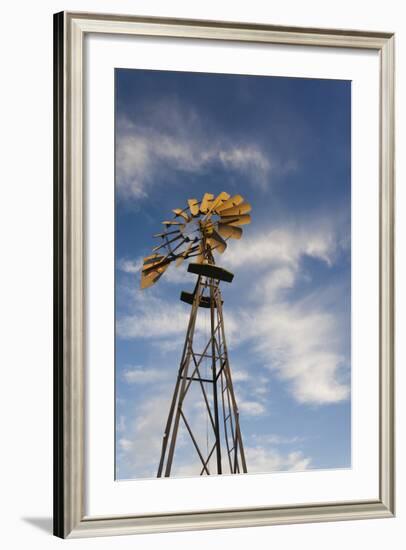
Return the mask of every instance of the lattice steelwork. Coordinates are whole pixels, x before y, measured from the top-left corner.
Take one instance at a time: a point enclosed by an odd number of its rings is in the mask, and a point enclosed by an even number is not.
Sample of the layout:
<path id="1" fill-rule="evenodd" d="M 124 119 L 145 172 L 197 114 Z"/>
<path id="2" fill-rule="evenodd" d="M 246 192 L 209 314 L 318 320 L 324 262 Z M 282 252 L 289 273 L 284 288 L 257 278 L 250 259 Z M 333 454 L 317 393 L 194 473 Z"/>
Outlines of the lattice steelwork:
<path id="1" fill-rule="evenodd" d="M 159 279 L 173 260 L 178 267 L 185 259 L 195 258 L 194 262 L 189 264 L 188 271 L 197 275 L 197 281 L 193 293 L 181 292 L 181 300 L 189 304 L 191 309 L 182 356 L 164 433 L 157 477 L 171 476 L 180 424 L 184 425 L 200 462 L 199 475 L 247 472 L 247 468 L 240 426 L 239 414 L 234 392 L 226 342 L 220 281 L 232 282 L 233 274 L 215 264 L 213 252 L 223 253 L 227 247 L 227 239 L 241 239 L 242 231 L 240 226 L 250 222 L 250 205 L 239 195 L 231 196 L 224 192 L 215 197 L 207 192 L 200 202 L 195 199 L 189 199 L 186 209 L 173 209 L 175 216 L 173 220 L 163 222 L 167 230 L 155 236 L 162 239 L 162 243 L 153 249 L 153 254 L 144 259 L 140 288 L 147 288 Z M 185 405 L 194 384 L 199 390 L 203 399 L 208 428 L 206 449 L 199 440 L 201 436 L 191 424 Z M 196 336 L 196 324 L 202 308 L 210 310 L 210 332 L 207 340 L 199 347 Z M 210 363 L 210 374 L 204 377 L 203 366 Z"/>

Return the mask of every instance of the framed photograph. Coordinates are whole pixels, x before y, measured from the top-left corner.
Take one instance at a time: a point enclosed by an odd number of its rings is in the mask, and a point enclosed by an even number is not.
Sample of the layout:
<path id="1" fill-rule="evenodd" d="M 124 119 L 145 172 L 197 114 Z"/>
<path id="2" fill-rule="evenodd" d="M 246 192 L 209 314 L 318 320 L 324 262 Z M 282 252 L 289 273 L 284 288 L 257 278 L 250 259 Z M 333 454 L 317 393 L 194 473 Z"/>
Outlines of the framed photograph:
<path id="1" fill-rule="evenodd" d="M 54 533 L 61 538 L 386 517 L 394 515 L 394 38 L 393 33 L 282 27 L 253 24 L 62 12 L 54 16 L 55 193 L 54 198 Z"/>

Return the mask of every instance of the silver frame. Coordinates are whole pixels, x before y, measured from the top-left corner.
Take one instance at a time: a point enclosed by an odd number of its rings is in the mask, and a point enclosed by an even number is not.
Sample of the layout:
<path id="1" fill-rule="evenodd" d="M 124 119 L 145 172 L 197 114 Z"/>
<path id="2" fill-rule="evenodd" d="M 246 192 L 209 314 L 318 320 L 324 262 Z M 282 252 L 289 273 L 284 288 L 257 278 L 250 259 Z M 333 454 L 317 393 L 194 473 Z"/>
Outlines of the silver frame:
<path id="1" fill-rule="evenodd" d="M 54 90 L 55 121 L 54 208 L 55 217 L 54 234 L 54 534 L 63 538 L 254 526 L 277 524 L 393 517 L 395 504 L 394 477 L 394 190 L 394 34 L 390 33 L 270 26 L 256 24 L 62 12 L 54 16 L 54 51 L 55 67 Z M 380 349 L 380 492 L 378 500 L 277 507 L 264 507 L 121 517 L 86 517 L 84 511 L 84 310 L 83 159 L 83 41 L 87 33 L 101 33 L 270 43 L 367 49 L 379 52 L 380 58 Z"/>

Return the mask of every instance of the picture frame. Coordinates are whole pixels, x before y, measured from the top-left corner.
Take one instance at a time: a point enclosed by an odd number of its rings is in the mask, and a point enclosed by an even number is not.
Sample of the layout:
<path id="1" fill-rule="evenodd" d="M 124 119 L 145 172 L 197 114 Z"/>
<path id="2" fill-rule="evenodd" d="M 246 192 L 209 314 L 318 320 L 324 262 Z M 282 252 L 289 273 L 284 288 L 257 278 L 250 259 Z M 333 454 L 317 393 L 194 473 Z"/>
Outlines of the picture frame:
<path id="1" fill-rule="evenodd" d="M 65 538 L 270 525 L 277 524 L 394 517 L 395 509 L 394 421 L 394 37 L 393 33 L 287 27 L 241 23 L 67 12 L 54 15 L 54 535 Z M 99 36 L 108 35 L 153 37 L 231 43 L 272 44 L 310 48 L 365 50 L 379 53 L 379 338 L 379 494 L 373 499 L 272 506 L 251 506 L 223 509 L 208 509 L 150 514 L 87 515 L 85 487 L 88 472 L 85 466 L 86 332 L 86 297 L 85 260 L 88 250 L 85 242 L 86 218 L 85 184 L 84 97 L 85 73 L 84 40 L 90 34 Z"/>

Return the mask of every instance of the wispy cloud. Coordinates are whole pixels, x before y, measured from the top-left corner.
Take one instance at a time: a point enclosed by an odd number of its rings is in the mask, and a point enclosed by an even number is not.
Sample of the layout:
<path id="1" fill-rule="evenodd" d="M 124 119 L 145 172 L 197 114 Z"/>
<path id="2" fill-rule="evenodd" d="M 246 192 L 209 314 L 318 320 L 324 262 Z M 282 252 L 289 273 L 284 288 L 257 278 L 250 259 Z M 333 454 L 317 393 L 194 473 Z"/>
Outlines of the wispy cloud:
<path id="1" fill-rule="evenodd" d="M 152 294 L 147 295 L 142 291 L 138 289 L 130 293 L 131 299 L 131 314 L 119 316 L 116 323 L 116 335 L 123 339 L 148 339 L 160 344 L 167 344 L 171 350 L 173 339 L 182 335 L 184 339 L 191 309 L 181 302 L 173 302 Z M 208 310 L 201 310 L 196 322 L 195 342 L 197 346 L 205 345 L 209 337 L 208 332 Z M 234 335 L 238 333 L 238 320 L 228 314 L 224 316 L 227 329 L 229 347 L 232 348 L 234 340 Z"/>
<path id="2" fill-rule="evenodd" d="M 340 342 L 337 336 L 337 324 L 333 315 L 318 308 L 316 303 L 311 311 L 303 309 L 300 304 L 294 305 L 284 302 L 277 304 L 273 302 L 272 309 L 263 308 L 251 317 L 251 323 L 258 327 L 259 335 L 256 339 L 255 349 L 263 358 L 266 366 L 271 370 L 276 371 L 282 380 L 288 382 L 290 390 L 298 402 L 319 404 L 332 403 L 344 400 L 349 397 L 349 387 L 346 380 L 342 380 L 341 371 L 346 365 L 345 357 L 340 351 Z"/>
<path id="3" fill-rule="evenodd" d="M 281 471 L 303 471 L 308 469 L 311 464 L 311 458 L 299 451 L 295 451 L 288 453 L 281 453 L 275 449 L 258 446 L 256 447 L 246 447 L 245 452 L 248 474 L 259 473 L 269 473 Z M 187 477 L 196 476 L 201 466 L 198 460 L 192 460 L 184 464 L 178 465 L 173 468 L 173 474 L 177 477 Z M 228 466 L 225 458 L 223 458 L 222 463 L 223 472 L 228 473 Z"/>
<path id="4" fill-rule="evenodd" d="M 349 384 L 343 375 L 350 359 L 346 356 L 345 341 L 348 327 L 343 326 L 339 313 L 342 308 L 342 292 L 333 287 L 292 299 L 290 292 L 303 278 L 303 259 L 308 256 L 318 260 L 330 269 L 341 249 L 339 231 L 333 224 L 322 223 L 317 227 L 312 223 L 305 227 L 286 227 L 282 229 L 274 229 L 259 235 L 251 235 L 246 246 L 238 250 L 234 248 L 229 258 L 232 265 L 238 265 L 242 270 L 247 266 L 256 265 L 257 281 L 255 291 L 251 296 L 252 304 L 239 314 L 242 329 L 239 334 L 245 339 L 252 342 L 255 350 L 263 360 L 264 366 L 278 374 L 281 380 L 286 381 L 292 394 L 298 402 L 317 404 L 335 403 L 347 399 L 349 395 Z M 331 302 L 335 303 L 335 307 L 331 308 Z"/>
<path id="5" fill-rule="evenodd" d="M 302 471 L 308 469 L 311 463 L 311 457 L 307 457 L 300 451 L 293 451 L 285 454 L 268 447 L 260 446 L 246 448 L 246 458 L 250 473 L 261 473 L 280 471 Z"/>
<path id="6" fill-rule="evenodd" d="M 253 434 L 252 438 L 256 443 L 256 444 L 261 446 L 266 445 L 290 445 L 300 443 L 304 441 L 304 437 L 294 436 L 290 437 L 274 433 L 269 434 Z"/>
<path id="7" fill-rule="evenodd" d="M 257 270 L 277 266 L 287 266 L 297 269 L 301 260 L 306 256 L 321 260 L 329 266 L 333 264 L 336 255 L 343 247 L 344 237 L 340 231 L 340 222 L 334 219 L 322 218 L 318 215 L 315 220 L 305 220 L 294 223 L 286 223 L 277 227 L 266 227 L 253 233 L 251 229 L 248 235 L 239 241 L 233 242 L 233 246 L 227 251 L 227 263 L 230 267 L 242 269 L 254 266 Z"/>
<path id="8" fill-rule="evenodd" d="M 118 458 L 117 463 L 118 468 L 117 475 L 119 479 L 142 477 L 155 477 L 159 460 L 165 418 L 169 406 L 170 390 L 168 386 L 153 396 L 149 395 L 143 399 L 139 399 L 131 411 L 127 409 L 127 416 L 125 420 L 126 429 L 118 440 L 117 454 Z"/>
<path id="9" fill-rule="evenodd" d="M 125 315 L 117 319 L 116 328 L 116 333 L 118 337 L 125 339 L 143 338 L 150 339 L 167 339 L 185 332 L 188 320 L 188 311 L 178 303 L 172 303 L 151 295 L 147 297 L 139 291 L 134 294 L 134 300 L 132 306 L 133 313 L 129 315 Z"/>
<path id="10" fill-rule="evenodd" d="M 143 259 L 144 258 L 140 257 L 135 260 L 124 259 L 124 258 L 119 260 L 118 263 L 118 268 L 125 273 L 131 274 L 135 274 L 139 273 L 143 264 Z"/>
<path id="11" fill-rule="evenodd" d="M 272 166 L 271 161 L 260 145 L 244 139 L 232 140 L 216 128 L 215 122 L 202 117 L 192 108 L 173 101 L 146 107 L 144 115 L 135 123 L 127 119 L 118 119 L 116 147 L 116 163 L 117 189 L 122 196 L 136 200 L 147 198 L 149 186 L 158 184 L 160 174 L 168 174 L 168 170 L 186 173 L 202 173 L 214 167 L 222 169 L 226 172 L 245 174 L 252 185 L 264 188 L 268 185 Z"/>
<path id="12" fill-rule="evenodd" d="M 250 400 L 246 400 L 239 398 L 238 403 L 239 410 L 243 413 L 249 416 L 258 416 L 263 415 L 266 411 L 264 404 L 258 401 Z"/>
<path id="13" fill-rule="evenodd" d="M 165 370 L 155 368 L 139 366 L 134 366 L 124 370 L 123 374 L 123 378 L 127 383 L 132 384 L 147 384 L 160 381 L 165 377 Z"/>

